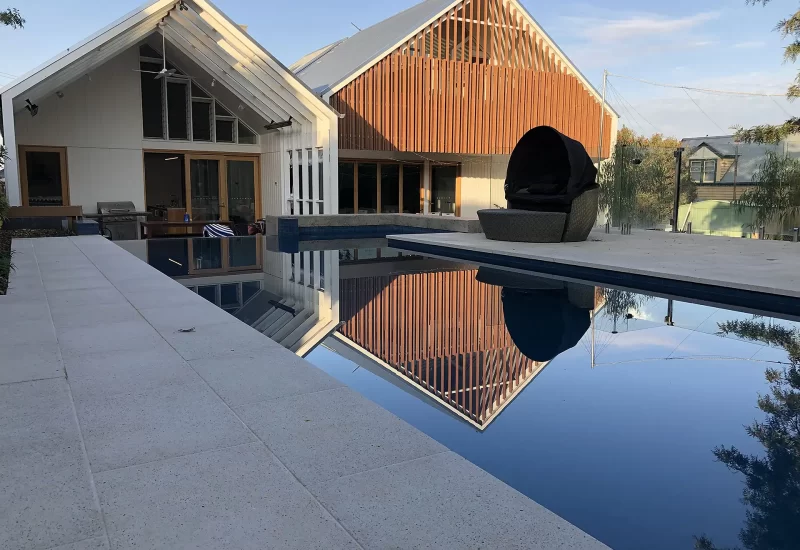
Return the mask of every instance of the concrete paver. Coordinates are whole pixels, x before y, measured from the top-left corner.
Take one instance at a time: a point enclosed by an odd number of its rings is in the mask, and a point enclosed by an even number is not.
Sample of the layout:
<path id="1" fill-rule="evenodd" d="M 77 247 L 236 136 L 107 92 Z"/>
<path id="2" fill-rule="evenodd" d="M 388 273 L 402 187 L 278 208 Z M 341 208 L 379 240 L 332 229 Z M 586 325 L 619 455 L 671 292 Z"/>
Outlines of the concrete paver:
<path id="1" fill-rule="evenodd" d="M 81 447 L 81 441 L 66 381 L 62 378 L 0 385 L 0 492 L 0 546 L 3 550 L 47 547 L 97 536 L 103 533 L 101 516 L 92 492 L 89 469 Z"/>
<path id="2" fill-rule="evenodd" d="M 352 390 L 342 388 L 233 407 L 243 420 L 307 487 L 315 487 L 324 481 L 379 467 L 445 451 L 445 447 Z"/>

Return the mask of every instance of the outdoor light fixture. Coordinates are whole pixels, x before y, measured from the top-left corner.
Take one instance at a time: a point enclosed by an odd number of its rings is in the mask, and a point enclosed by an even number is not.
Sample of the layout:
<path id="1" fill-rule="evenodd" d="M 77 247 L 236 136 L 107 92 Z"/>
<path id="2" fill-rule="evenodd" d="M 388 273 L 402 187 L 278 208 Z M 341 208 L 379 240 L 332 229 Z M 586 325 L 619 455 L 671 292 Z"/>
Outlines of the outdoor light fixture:
<path id="1" fill-rule="evenodd" d="M 38 105 L 34 104 L 28 99 L 25 100 L 27 104 L 25 107 L 30 113 L 32 117 L 35 117 L 38 113 Z"/>
<path id="2" fill-rule="evenodd" d="M 174 156 L 174 157 L 165 158 L 164 161 L 178 160 L 179 158 L 178 156 Z"/>
<path id="3" fill-rule="evenodd" d="M 183 0 L 181 0 L 178 6 L 180 11 L 188 11 L 189 8 L 188 7 Z"/>
<path id="4" fill-rule="evenodd" d="M 211 87 L 214 87 L 216 82 L 215 78 L 212 78 Z"/>
<path id="5" fill-rule="evenodd" d="M 238 107 L 239 112 L 240 111 L 244 111 L 245 107 L 241 102 Z"/>
<path id="6" fill-rule="evenodd" d="M 56 94 L 59 99 L 62 99 L 64 96 L 63 92 L 59 90 L 55 92 L 57 93 Z"/>
<path id="7" fill-rule="evenodd" d="M 277 122 L 273 121 L 263 127 L 269 131 L 291 126 L 293 121 L 291 116 L 287 121 L 281 121 Z"/>

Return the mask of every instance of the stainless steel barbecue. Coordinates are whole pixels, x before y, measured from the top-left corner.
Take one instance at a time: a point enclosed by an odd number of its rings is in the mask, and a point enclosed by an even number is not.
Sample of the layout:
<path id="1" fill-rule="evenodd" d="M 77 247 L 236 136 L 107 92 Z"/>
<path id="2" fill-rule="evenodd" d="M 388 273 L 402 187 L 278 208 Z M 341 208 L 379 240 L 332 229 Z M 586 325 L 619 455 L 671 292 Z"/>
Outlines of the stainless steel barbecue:
<path id="1" fill-rule="evenodd" d="M 139 222 L 140 216 L 147 216 L 147 212 L 141 212 L 137 211 L 133 202 L 129 201 L 117 201 L 115 202 L 97 202 L 97 210 L 102 234 L 112 240 L 135 240 L 140 238 Z"/>

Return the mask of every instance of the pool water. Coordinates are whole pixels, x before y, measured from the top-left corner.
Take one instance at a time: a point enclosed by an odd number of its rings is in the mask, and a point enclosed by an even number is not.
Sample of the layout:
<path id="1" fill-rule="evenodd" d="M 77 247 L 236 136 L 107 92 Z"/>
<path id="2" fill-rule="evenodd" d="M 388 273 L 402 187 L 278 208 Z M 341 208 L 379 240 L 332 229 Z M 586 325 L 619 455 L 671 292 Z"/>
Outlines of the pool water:
<path id="1" fill-rule="evenodd" d="M 590 283 L 518 274 L 413 255 L 379 246 L 367 249 L 353 242 L 337 251 L 338 268 L 324 275 L 325 288 L 337 287 L 340 327 L 306 356 L 310 362 L 606 544 L 619 549 L 660 549 L 695 548 L 695 537 L 707 536 L 717 548 L 741 547 L 751 534 L 766 531 L 768 543 L 745 543 L 744 548 L 800 548 L 798 428 L 785 439 L 770 444 L 771 456 L 791 457 L 781 473 L 769 472 L 766 478 L 778 496 L 757 510 L 743 500 L 746 478 L 718 459 L 719 450 L 734 447 L 745 455 L 767 458 L 764 445 L 746 432 L 746 426 L 772 417 L 758 407 L 759 397 L 772 391 L 766 375 L 770 368 L 782 373 L 800 353 L 797 319 L 781 319 L 764 312 L 743 312 L 640 293 L 630 289 L 608 289 Z"/>

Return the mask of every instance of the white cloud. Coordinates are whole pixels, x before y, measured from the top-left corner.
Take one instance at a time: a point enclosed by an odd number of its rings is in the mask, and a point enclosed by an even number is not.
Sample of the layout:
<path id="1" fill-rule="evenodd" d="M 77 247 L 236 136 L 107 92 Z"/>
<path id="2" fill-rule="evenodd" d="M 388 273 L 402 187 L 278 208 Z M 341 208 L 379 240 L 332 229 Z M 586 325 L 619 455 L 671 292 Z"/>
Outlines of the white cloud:
<path id="1" fill-rule="evenodd" d="M 719 18 L 719 12 L 704 12 L 683 17 L 670 17 L 656 14 L 633 15 L 623 18 L 614 19 L 587 17 L 564 17 L 566 21 L 574 26 L 578 34 L 589 41 L 606 42 L 622 42 L 637 38 L 645 38 L 651 40 L 660 36 L 670 36 L 690 30 L 704 23 Z"/>

